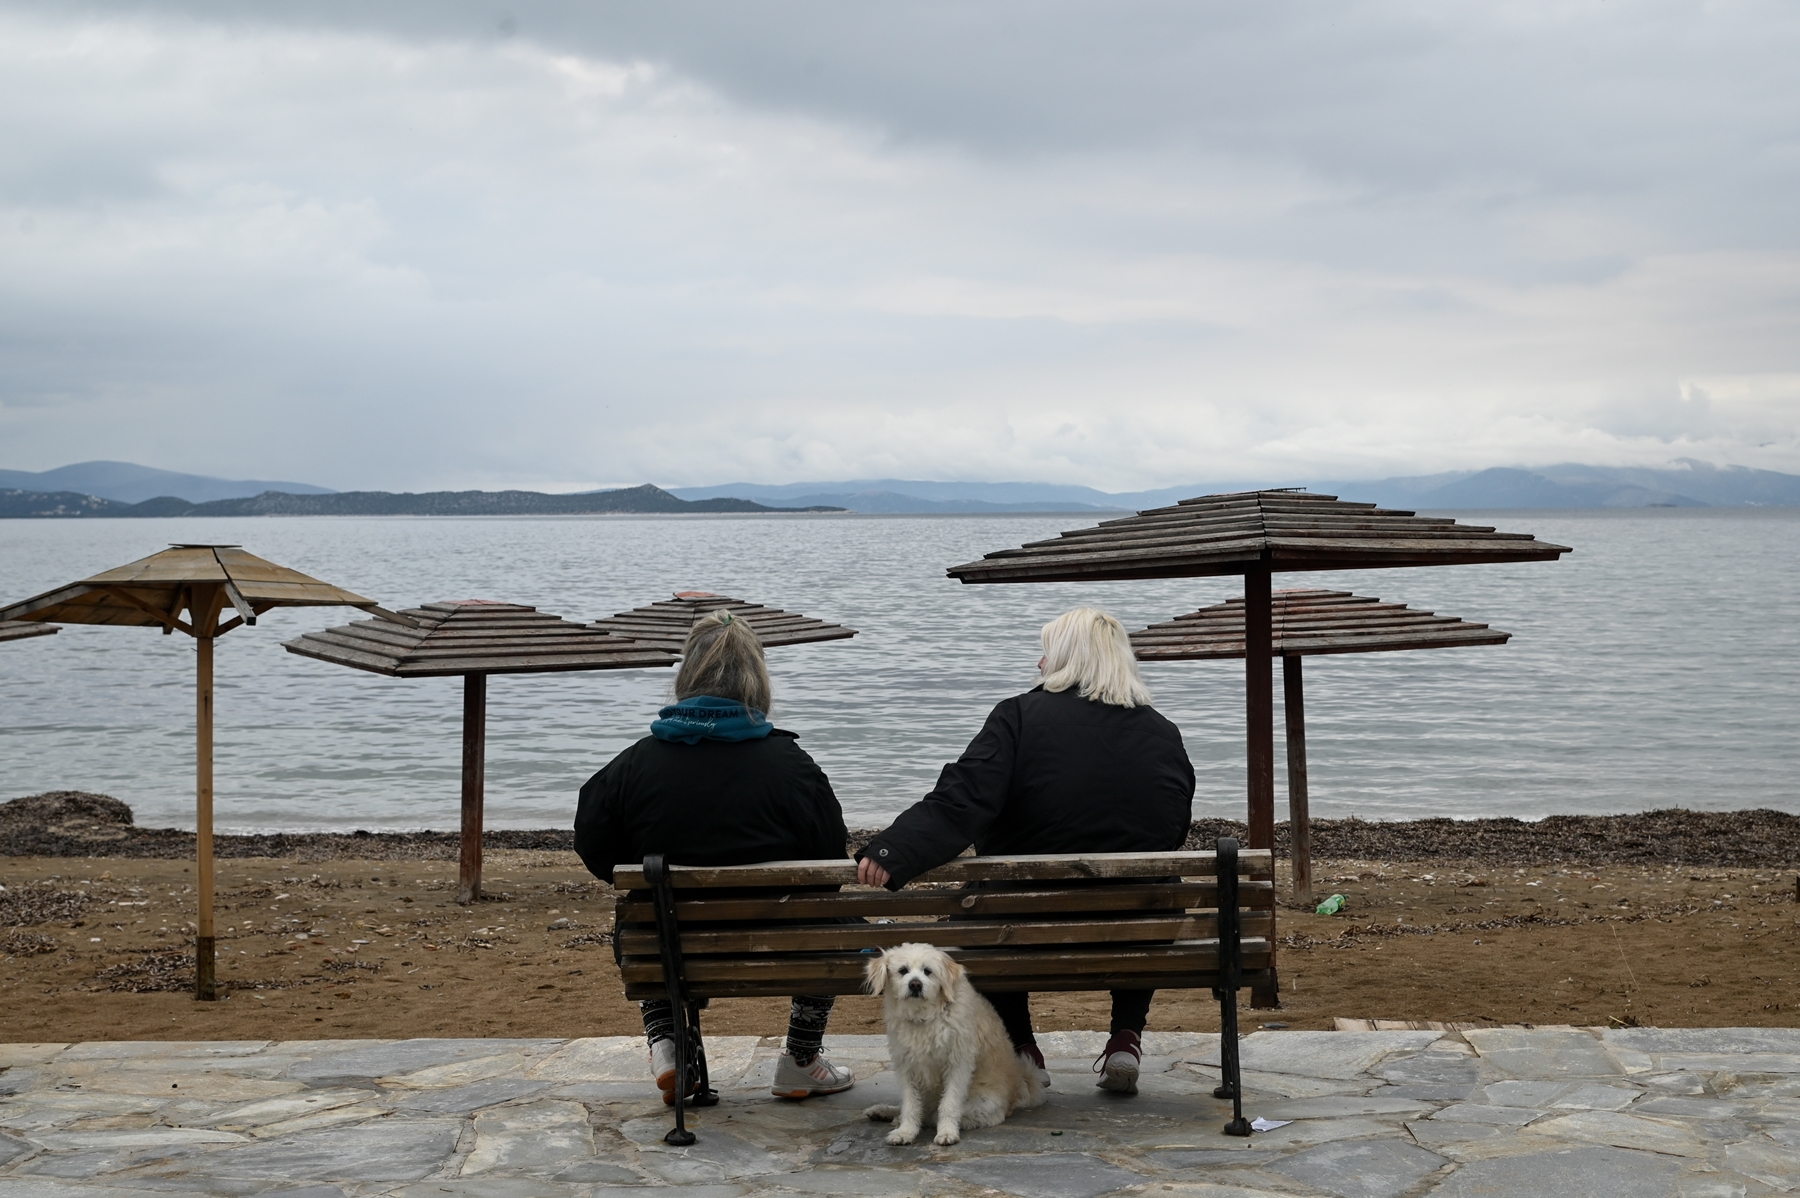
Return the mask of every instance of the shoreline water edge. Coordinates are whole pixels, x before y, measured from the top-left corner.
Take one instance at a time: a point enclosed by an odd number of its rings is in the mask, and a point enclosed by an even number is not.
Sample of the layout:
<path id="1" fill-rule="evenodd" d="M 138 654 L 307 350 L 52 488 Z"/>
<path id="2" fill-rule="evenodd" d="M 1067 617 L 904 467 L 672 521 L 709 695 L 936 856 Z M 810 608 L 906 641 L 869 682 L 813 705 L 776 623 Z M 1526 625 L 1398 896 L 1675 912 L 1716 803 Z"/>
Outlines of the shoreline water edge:
<path id="1" fill-rule="evenodd" d="M 1716 812 L 1675 808 L 1629 814 L 1549 816 L 1532 822 L 1513 818 L 1395 820 L 1321 819 L 1311 820 L 1313 852 L 1319 858 L 1409 861 L 1453 860 L 1522 865 L 1574 862 L 1593 865 L 1652 863 L 1701 866 L 1780 867 L 1800 859 L 1800 816 L 1768 809 Z M 136 826 L 126 805 L 105 796 L 66 791 L 26 797 L 0 806 L 0 857 L 186 859 L 194 854 L 195 834 L 183 829 Z M 289 831 L 215 835 L 214 852 L 220 858 L 279 858 L 299 860 L 456 860 L 460 835 L 454 831 L 356 830 L 348 831 Z M 481 838 L 487 850 L 573 851 L 571 828 L 488 829 Z M 1246 837 L 1242 821 L 1201 818 L 1192 822 L 1185 848 L 1207 849 L 1221 836 Z M 846 848 L 852 854 L 881 830 L 877 828 L 852 828 Z M 1276 855 L 1289 856 L 1290 824 L 1277 823 Z"/>

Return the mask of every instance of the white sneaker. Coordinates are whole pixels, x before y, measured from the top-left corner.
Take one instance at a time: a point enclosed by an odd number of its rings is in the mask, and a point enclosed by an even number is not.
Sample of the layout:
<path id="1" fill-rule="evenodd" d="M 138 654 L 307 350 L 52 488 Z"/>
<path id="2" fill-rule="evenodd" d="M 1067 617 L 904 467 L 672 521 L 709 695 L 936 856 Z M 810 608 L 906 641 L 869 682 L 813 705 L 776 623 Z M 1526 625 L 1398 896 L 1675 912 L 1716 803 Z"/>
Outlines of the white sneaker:
<path id="1" fill-rule="evenodd" d="M 666 1103 L 672 1104 L 672 1096 L 677 1084 L 677 1066 L 674 1040 L 666 1037 L 656 1041 L 649 1050 L 650 1071 L 657 1086 L 662 1092 Z"/>
<path id="2" fill-rule="evenodd" d="M 1035 1047 L 1022 1047 L 1016 1050 L 1016 1055 L 1020 1058 L 1021 1062 L 1038 1080 L 1042 1088 L 1049 1088 L 1052 1084 L 1052 1077 L 1044 1063 L 1040 1050 L 1036 1050 Z"/>
<path id="3" fill-rule="evenodd" d="M 1107 1091 L 1129 1095 L 1137 1094 L 1141 1059 L 1141 1048 L 1138 1035 L 1130 1031 L 1122 1031 L 1112 1035 L 1093 1068 L 1102 1075 L 1096 1085 Z"/>
<path id="4" fill-rule="evenodd" d="M 781 1098 L 802 1099 L 810 1096 L 837 1093 L 850 1089 L 854 1084 L 854 1073 L 847 1067 L 831 1063 L 821 1054 L 805 1067 L 798 1066 L 791 1055 L 783 1053 L 778 1061 L 771 1093 Z"/>

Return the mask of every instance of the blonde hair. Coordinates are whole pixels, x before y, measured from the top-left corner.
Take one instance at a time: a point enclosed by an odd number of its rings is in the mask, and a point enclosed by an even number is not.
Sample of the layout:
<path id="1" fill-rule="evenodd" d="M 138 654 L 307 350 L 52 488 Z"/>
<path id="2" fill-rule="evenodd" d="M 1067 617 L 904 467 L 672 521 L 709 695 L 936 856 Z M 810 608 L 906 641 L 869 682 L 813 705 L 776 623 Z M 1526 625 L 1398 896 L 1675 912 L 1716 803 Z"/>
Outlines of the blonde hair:
<path id="1" fill-rule="evenodd" d="M 772 705 L 772 688 L 760 640 L 745 620 L 720 610 L 699 618 L 692 627 L 683 648 L 683 659 L 675 681 L 676 701 L 704 695 L 734 700 L 766 714 Z"/>
<path id="2" fill-rule="evenodd" d="M 1151 694 L 1142 677 L 1126 630 L 1118 620 L 1101 609 L 1080 606 L 1047 623 L 1040 631 L 1045 660 L 1041 680 L 1045 691 L 1058 692 L 1077 686 L 1081 698 L 1124 707 L 1151 706 Z"/>

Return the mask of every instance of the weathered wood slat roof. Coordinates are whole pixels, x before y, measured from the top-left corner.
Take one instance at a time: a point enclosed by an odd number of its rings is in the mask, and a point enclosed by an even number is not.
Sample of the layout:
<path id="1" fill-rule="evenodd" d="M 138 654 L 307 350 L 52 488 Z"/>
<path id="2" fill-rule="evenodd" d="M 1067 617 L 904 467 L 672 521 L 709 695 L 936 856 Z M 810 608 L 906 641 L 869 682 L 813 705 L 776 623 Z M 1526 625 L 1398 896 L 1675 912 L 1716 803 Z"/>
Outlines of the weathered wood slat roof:
<path id="1" fill-rule="evenodd" d="M 417 627 L 381 620 L 367 620 L 304 635 L 283 645 L 299 655 L 396 677 L 430 677 L 475 674 L 532 673 L 669 666 L 678 656 L 661 647 L 609 634 L 521 605 L 480 601 L 432 603 L 403 612 Z"/>
<path id="2" fill-rule="evenodd" d="M 133 626 L 163 626 L 186 605 L 189 589 L 196 585 L 230 583 L 257 615 L 276 606 L 346 606 L 376 608 L 376 602 L 228 545 L 180 545 L 0 610 L 0 620 L 28 618 L 73 623 Z"/>
<path id="3" fill-rule="evenodd" d="M 664 647 L 679 653 L 696 619 L 719 609 L 745 620 L 766 647 L 851 638 L 857 630 L 805 616 L 751 603 L 736 598 L 704 592 L 678 592 L 673 598 L 593 622 L 593 628 Z"/>
<path id="4" fill-rule="evenodd" d="M 1262 491 L 1204 496 L 986 555 L 983 559 L 948 568 L 949 575 L 966 583 L 1077 581 L 1229 575 L 1263 562 L 1274 571 L 1318 570 L 1554 560 L 1570 548 L 1539 541 L 1528 534 L 1503 533 L 1491 528 L 1295 491 Z"/>
<path id="5" fill-rule="evenodd" d="M 9 641 L 54 634 L 60 630 L 59 626 L 35 621 L 0 621 L 0 641 Z"/>
<path id="6" fill-rule="evenodd" d="M 1310 655 L 1394 651 L 1507 643 L 1511 634 L 1474 623 L 1342 591 L 1315 589 L 1276 590 L 1272 597 L 1274 655 Z M 1131 641 L 1140 661 L 1196 660 L 1242 658 L 1245 654 L 1244 598 L 1237 597 L 1132 633 Z"/>

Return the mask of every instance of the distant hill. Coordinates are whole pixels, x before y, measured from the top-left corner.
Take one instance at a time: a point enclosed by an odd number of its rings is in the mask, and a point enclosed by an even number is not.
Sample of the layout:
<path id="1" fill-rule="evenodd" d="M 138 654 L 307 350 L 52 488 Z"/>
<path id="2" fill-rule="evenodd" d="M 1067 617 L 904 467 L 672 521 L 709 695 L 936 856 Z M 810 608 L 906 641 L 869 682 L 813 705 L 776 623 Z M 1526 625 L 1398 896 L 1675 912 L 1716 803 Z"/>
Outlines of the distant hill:
<path id="1" fill-rule="evenodd" d="M 1532 470 L 1510 468 L 1368 481 L 1323 482 L 1311 487 L 1349 499 L 1415 509 L 1506 508 L 1596 508 L 1740 506 L 1800 506 L 1800 475 L 1735 466 L 1720 467 L 1686 458 L 1670 468 L 1610 467 L 1564 464 Z"/>
<path id="2" fill-rule="evenodd" d="M 888 491 L 863 491 L 851 493 L 808 493 L 795 496 L 785 501 L 797 504 L 823 504 L 867 514 L 945 514 L 1087 512 L 1121 512 L 1131 510 L 1116 505 L 1100 505 L 1051 500 L 1016 502 L 994 502 L 976 499 L 929 499 Z"/>
<path id="3" fill-rule="evenodd" d="M 1163 492 L 1108 493 L 1080 485 L 1023 483 L 943 482 L 891 479 L 868 479 L 831 482 L 809 482 L 773 485 L 740 483 L 717 486 L 670 488 L 670 493 L 688 499 L 727 497 L 747 498 L 766 503 L 825 503 L 859 512 L 893 514 L 1130 511 L 1198 493 L 1188 488 L 1168 488 L 1169 499 L 1161 498 Z"/>
<path id="4" fill-rule="evenodd" d="M 0 489 L 0 518 L 66 518 L 101 517 L 374 515 L 447 516 L 839 511 L 836 507 L 775 507 L 731 497 L 687 502 L 649 484 L 636 487 L 574 495 L 554 495 L 528 491 L 395 493 L 369 492 L 294 494 L 271 491 L 252 497 L 217 500 L 197 504 L 175 497 L 158 497 L 132 505 L 74 492 L 38 492 Z"/>
<path id="5" fill-rule="evenodd" d="M 231 480 L 174 472 L 127 462 L 109 461 L 89 461 L 40 472 L 0 470 L 0 488 L 45 493 L 73 492 L 132 505 L 156 497 L 172 496 L 194 503 L 256 496 L 270 490 L 294 494 L 330 494 L 330 489 L 304 483 L 266 480 Z"/>
<path id="6" fill-rule="evenodd" d="M 1800 506 L 1800 475 L 1684 459 L 1665 467 L 1610 467 L 1570 464 L 1528 469 L 1512 467 L 1368 480 L 1331 481 L 1296 478 L 1203 481 L 1149 490 L 1111 493 L 1077 485 L 872 479 L 768 485 L 747 483 L 661 489 L 651 486 L 562 495 L 517 490 L 408 493 L 331 491 L 302 484 L 266 484 L 202 478 L 118 462 L 90 462 L 39 473 L 0 470 L 0 517 L 220 515 L 470 515 L 843 510 L 876 514 L 1108 513 L 1142 510 L 1209 493 L 1288 485 L 1409 510 L 1746 506 Z M 193 498 L 200 484 L 219 488 L 262 487 L 260 491 Z M 43 482 L 63 478 L 98 479 L 103 487 Z M 158 480 L 186 480 L 185 489 L 150 489 Z"/>
<path id="7" fill-rule="evenodd" d="M 1567 464 L 1535 469 L 1503 468 L 1370 480 L 1333 481 L 1298 478 L 1200 482 L 1145 491 L 1109 493 L 1082 486 L 1023 483 L 958 483 L 889 479 L 670 488 L 672 495 L 693 499 L 729 496 L 765 502 L 826 503 L 859 512 L 900 513 L 1038 511 L 1071 513 L 1140 510 L 1210 493 L 1282 486 L 1304 486 L 1309 490 L 1401 509 L 1676 507 L 1768 505 L 1800 506 L 1800 475 L 1683 460 L 1668 467 L 1608 467 Z"/>

